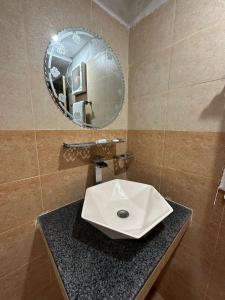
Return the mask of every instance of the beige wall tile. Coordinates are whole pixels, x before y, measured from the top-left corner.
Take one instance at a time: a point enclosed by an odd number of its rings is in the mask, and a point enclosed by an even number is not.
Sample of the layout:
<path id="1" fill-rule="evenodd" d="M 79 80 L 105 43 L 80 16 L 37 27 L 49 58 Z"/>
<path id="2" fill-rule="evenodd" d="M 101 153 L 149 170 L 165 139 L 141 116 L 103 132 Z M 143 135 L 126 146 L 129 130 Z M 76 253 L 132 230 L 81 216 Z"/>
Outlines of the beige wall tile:
<path id="1" fill-rule="evenodd" d="M 40 257 L 46 254 L 45 246 L 39 231 L 35 229 L 34 223 L 30 223 L 15 228 L 9 231 L 0 234 L 0 260 L 1 262 L 0 277 L 12 272 L 23 265 L 28 264 L 33 261 L 38 257 Z"/>
<path id="2" fill-rule="evenodd" d="M 15 129 L 17 130 L 34 129 L 33 122 L 33 117 L 30 94 L 28 87 L 28 79 L 26 74 L 17 74 L 13 72 L 0 71 L 0 82 L 1 90 L 0 99 L 1 103 L 0 118 L 0 129 Z"/>
<path id="3" fill-rule="evenodd" d="M 146 300 L 166 300 L 153 288 L 155 287 L 151 288 L 150 292 L 149 293 L 145 299 Z"/>
<path id="4" fill-rule="evenodd" d="M 164 164 L 168 168 L 162 168 L 154 165 L 151 167 L 153 152 L 148 156 L 148 150 L 152 152 L 151 145 L 147 143 L 153 140 L 151 136 L 156 136 L 156 132 L 163 137 L 163 131 L 128 130 L 128 150 L 135 153 L 135 159 L 131 164 L 127 172 L 128 180 L 132 180 L 151 184 L 157 188 L 163 195 L 171 198 L 176 201 L 193 209 L 193 221 L 191 227 L 185 235 L 168 269 L 166 277 L 164 274 L 159 280 L 156 288 L 165 299 L 194 299 L 199 300 L 203 297 L 210 278 L 210 271 L 214 256 L 218 232 L 223 209 L 223 196 L 220 192 L 216 207 L 212 207 L 218 182 L 218 179 L 222 172 L 221 163 L 224 159 L 224 134 L 197 132 L 165 132 L 165 157 Z M 156 154 L 163 150 L 163 138 L 158 150 L 156 150 L 157 138 L 152 144 Z M 219 281 L 218 286 L 221 294 L 222 281 Z M 223 270 L 220 272 L 216 270 L 215 276 L 223 274 Z M 177 138 L 176 146 L 174 142 Z M 155 163 L 161 159 L 155 161 Z"/>
<path id="5" fill-rule="evenodd" d="M 225 59 L 224 55 L 225 47 L 225 34 L 224 21 L 222 23 L 200 32 L 174 45 L 171 66 L 169 88 L 177 88 L 181 86 L 185 86 L 198 83 L 224 78 L 225 74 Z"/>
<path id="6" fill-rule="evenodd" d="M 225 85 L 225 80 L 217 80 L 219 81 L 214 81 L 197 85 L 181 88 L 168 92 L 167 118 L 166 130 L 191 131 L 205 131 L 216 132 L 225 131 L 225 110 L 224 112 L 225 95 L 224 91 Z"/>
<path id="7" fill-rule="evenodd" d="M 225 295 L 224 281 L 225 275 L 225 257 L 224 253 L 225 243 L 224 233 L 225 227 L 225 213 L 223 216 L 222 225 L 220 229 L 219 237 L 217 245 L 214 259 L 212 263 L 213 265 L 211 276 L 208 289 L 207 291 L 207 295 L 210 299 L 215 300 L 213 299 L 220 300 L 224 299 Z"/>
<path id="8" fill-rule="evenodd" d="M 27 57 L 25 40 L 25 36 L 22 11 L 21 1 L 15 1 L 11 0 L 9 1 L 2 1 L 1 5 L 0 18 L 0 34 L 2 41 L 0 48 L 0 60 L 1 70 L 12 72 L 19 74 L 26 72 L 27 62 Z"/>
<path id="9" fill-rule="evenodd" d="M 86 188 L 93 185 L 95 176 L 94 173 L 94 167 L 93 163 L 88 165 L 78 166 L 73 168 L 54 173 L 47 175 L 41 176 L 44 210 L 51 210 L 64 205 L 84 198 L 85 194 Z M 108 167 L 102 170 L 103 181 L 107 181 L 116 178 L 126 179 L 126 170 L 123 164 L 118 166 L 112 161 L 107 161 Z"/>
<path id="10" fill-rule="evenodd" d="M 58 107 L 55 103 L 53 99 L 50 95 L 47 87 L 45 81 L 43 71 L 43 65 L 40 66 L 30 67 L 31 76 L 30 77 L 31 91 L 32 101 L 34 112 L 34 117 L 35 129 L 40 130 L 76 130 L 80 129 L 80 127 L 67 118 Z"/>
<path id="11" fill-rule="evenodd" d="M 38 167 L 36 150 L 35 139 L 35 133 L 32 131 L 0 131 L 0 152 L 1 162 L 0 179 L 0 183 L 10 182 L 11 181 L 26 178 L 32 177 L 38 175 Z"/>
<path id="12" fill-rule="evenodd" d="M 175 201 L 193 209 L 193 222 L 183 238 L 181 245 L 185 248 L 187 253 L 193 257 L 199 258 L 209 265 L 210 265 L 213 260 L 218 231 L 222 214 L 223 202 L 221 193 L 218 198 L 217 204 L 214 208 L 213 203 L 217 186 L 217 182 L 210 179 L 183 173 L 175 170 L 163 169 L 162 174 L 162 178 L 161 193 Z M 180 261 L 181 266 L 182 268 L 182 261 Z"/>
<path id="13" fill-rule="evenodd" d="M 75 0 L 76 1 L 71 0 L 67 0 L 63 2 L 60 1 L 56 4 L 59 6 L 60 12 L 62 15 L 62 26 L 65 27 L 82 27 L 91 29 L 92 13 L 92 1 L 90 0 L 81 0 L 83 1 Z"/>
<path id="14" fill-rule="evenodd" d="M 209 228 L 214 222 L 218 227 L 221 217 L 222 209 L 222 205 L 220 197 L 218 197 L 217 207 L 213 207 L 213 204 L 218 183 L 216 179 L 212 178 L 202 177 L 180 171 L 173 169 L 164 169 L 163 170 L 161 191 L 164 196 L 168 196 L 173 200 L 184 205 L 193 209 L 193 220 L 203 228 Z"/>
<path id="15" fill-rule="evenodd" d="M 23 0 L 23 8 L 25 29 L 28 54 L 29 64 L 34 65 L 43 66 L 44 58 L 46 49 L 51 38 L 56 33 L 64 28 L 64 23 L 63 21 L 64 17 L 61 9 L 64 5 L 58 0 L 54 0 L 46 1 L 43 0 L 39 1 L 35 1 Z"/>
<path id="16" fill-rule="evenodd" d="M 47 257 L 42 257 L 37 259 L 32 263 L 24 266 L 10 274 L 1 278 L 0 279 L 0 299 L 15 300 L 21 299 L 26 300 L 30 300 L 32 299 L 37 300 L 41 299 L 41 295 L 42 291 L 46 289 L 49 284 L 50 280 L 49 271 L 49 265 Z"/>
<path id="17" fill-rule="evenodd" d="M 128 29 L 113 18 L 108 14 L 100 7 L 92 1 L 92 19 L 91 30 L 97 33 L 105 39 L 109 44 L 115 52 L 118 57 L 121 64 L 126 78 L 126 72 L 128 69 L 128 62 L 129 40 L 129 33 Z"/>
<path id="18" fill-rule="evenodd" d="M 204 294 L 198 289 L 196 290 L 180 277 L 180 274 L 177 273 L 170 269 L 172 269 L 169 263 L 162 273 L 156 283 L 156 288 L 164 299 L 169 300 L 176 300 L 180 299 L 185 300 L 200 300 L 204 299 Z"/>
<path id="19" fill-rule="evenodd" d="M 223 165 L 220 164 L 225 160 L 225 156 L 224 147 L 225 137 L 223 133 L 216 133 L 182 132 L 174 132 L 166 131 L 165 142 L 165 148 L 164 167 L 174 169 L 192 174 L 210 178 L 217 180 L 221 177 L 222 173 Z"/>
<path id="20" fill-rule="evenodd" d="M 127 179 L 130 180 L 152 185 L 159 191 L 160 191 L 161 174 L 162 168 L 158 166 L 147 166 L 141 161 L 139 161 L 135 159 L 135 160 L 131 162 L 130 166 L 127 172 Z"/>
<path id="21" fill-rule="evenodd" d="M 162 131 L 152 131 L 144 130 L 142 131 L 136 130 L 132 131 L 128 131 L 128 151 L 132 152 L 134 155 L 136 160 L 141 162 L 147 166 L 151 165 L 152 166 L 162 166 L 163 160 L 163 152 L 164 136 L 164 132 Z"/>
<path id="22" fill-rule="evenodd" d="M 217 182 L 214 183 L 214 188 L 209 179 L 180 173 L 173 170 L 163 170 L 162 189 L 163 195 L 169 195 L 172 199 L 185 205 L 193 209 L 193 221 L 190 228 L 185 235 L 172 261 L 172 270 L 178 273 L 184 282 L 195 290 L 205 291 L 209 278 L 211 266 L 214 256 L 215 246 L 217 238 L 217 234 L 221 217 L 222 209 L 221 203 L 217 203 L 217 207 L 213 207 L 212 203 L 214 199 Z"/>
<path id="23" fill-rule="evenodd" d="M 129 105 L 128 124 L 130 130 L 134 129 L 137 130 L 164 130 L 166 125 L 166 117 L 167 97 L 167 93 L 157 95 L 147 95 L 142 97 L 132 98 L 129 99 Z"/>
<path id="24" fill-rule="evenodd" d="M 182 39 L 191 34 L 207 27 L 211 26 L 215 23 L 225 19 L 225 4 L 224 0 L 202 0 L 198 1 L 192 0 L 187 1 L 185 0 L 176 0 L 176 16 L 175 25 L 174 40 L 176 41 Z"/>
<path id="25" fill-rule="evenodd" d="M 37 137 L 38 153 L 40 165 L 40 170 L 41 174 L 46 174 L 60 170 L 67 169 L 75 168 L 78 166 L 87 164 L 91 162 L 91 158 L 96 155 L 99 154 L 106 156 L 115 154 L 114 151 L 115 149 L 120 147 L 122 145 L 117 145 L 117 147 L 103 149 L 102 147 L 96 149 L 89 152 L 85 149 L 76 151 L 68 149 L 63 149 L 63 142 L 70 143 L 79 143 L 83 142 L 94 141 L 101 138 L 106 138 L 111 139 L 117 137 L 126 139 L 126 131 L 120 130 L 102 130 L 98 131 L 90 130 L 79 130 L 75 131 L 37 131 Z M 112 153 L 106 154 L 108 153 L 108 149 L 112 149 Z"/>
<path id="26" fill-rule="evenodd" d="M 210 222 L 211 221 L 207 222 L 207 216 L 204 221 L 200 224 L 193 221 L 189 229 L 183 238 L 181 245 L 182 243 L 182 245 L 190 255 L 203 260 L 207 262 L 208 264 L 212 263 L 216 244 L 218 228 L 219 228 L 218 224 Z M 194 214 L 196 214 L 196 210 L 194 210 Z"/>
<path id="27" fill-rule="evenodd" d="M 85 190 L 88 186 L 93 185 L 94 174 L 93 171 L 93 166 L 90 167 L 86 166 L 78 167 L 70 170 L 66 170 L 59 172 L 47 175 L 41 176 L 41 180 L 43 195 L 43 202 L 45 210 L 52 210 L 59 207 L 72 202 L 84 198 Z"/>
<path id="28" fill-rule="evenodd" d="M 165 48 L 172 44 L 173 18 L 175 1 L 171 0 L 163 5 L 157 10 L 150 15 L 141 20 L 137 25 L 130 29 L 130 39 L 129 43 L 130 47 L 129 50 L 129 54 L 131 59 L 129 63 L 131 65 L 135 63 L 142 62 L 145 57 Z"/>
<path id="29" fill-rule="evenodd" d="M 168 90 L 169 69 L 170 61 L 170 54 L 171 48 L 158 52 L 158 53 L 147 57 L 140 63 L 132 66 L 129 71 L 129 98 L 138 98 L 145 95 L 149 94 L 153 95 L 155 94 L 159 94 Z"/>
<path id="30" fill-rule="evenodd" d="M 191 255 L 188 250 L 180 245 L 177 249 L 174 256 L 171 261 L 170 266 L 170 272 L 173 272 L 177 274 L 183 282 L 187 285 L 190 290 L 196 291 L 200 291 L 204 294 L 205 293 L 210 274 L 210 270 L 211 262 L 195 256 Z M 199 298 L 199 300 L 201 299 L 203 298 Z"/>
<path id="31" fill-rule="evenodd" d="M 55 286 L 48 286 L 48 287 L 41 291 L 40 290 L 40 295 L 37 295 L 37 297 L 41 297 L 36 299 L 38 300 L 64 300 L 65 298 L 64 299 L 59 289 Z"/>
<path id="32" fill-rule="evenodd" d="M 62 169 L 71 168 L 84 164 L 82 160 L 79 156 L 79 154 L 77 159 L 77 152 L 72 151 L 63 149 L 63 142 L 70 143 L 77 143 L 91 141 L 93 140 L 93 133 L 91 130 L 87 130 L 83 133 L 80 129 L 79 131 L 37 131 L 37 141 L 38 153 L 40 165 L 40 174 L 46 174 L 57 171 Z"/>
<path id="33" fill-rule="evenodd" d="M 40 186 L 40 181 L 38 177 L 30 179 L 2 184 L 0 186 L 0 232 L 3 232 L 9 229 L 28 222 L 34 220 L 41 213 L 42 209 L 41 191 Z"/>
<path id="34" fill-rule="evenodd" d="M 19 17 L 22 11 L 22 2 L 23 1 L 19 0 L 15 2 L 14 0 L 10 0 L 2 2 L 2 9 L 0 13 L 0 17 L 5 20 L 8 20 L 12 15 L 13 17 L 14 18 Z"/>
<path id="35" fill-rule="evenodd" d="M 102 170 L 102 177 L 104 182 L 115 179 L 127 179 L 126 173 L 127 169 L 126 170 L 127 165 L 124 161 L 112 160 L 108 160 L 107 163 L 108 167 L 107 167 Z M 91 166 L 89 168 L 91 169 L 93 173 L 93 178 L 94 176 L 94 168 L 93 170 Z M 92 185 L 93 179 L 90 178 L 91 185 Z M 91 175 L 91 172 L 90 173 Z"/>

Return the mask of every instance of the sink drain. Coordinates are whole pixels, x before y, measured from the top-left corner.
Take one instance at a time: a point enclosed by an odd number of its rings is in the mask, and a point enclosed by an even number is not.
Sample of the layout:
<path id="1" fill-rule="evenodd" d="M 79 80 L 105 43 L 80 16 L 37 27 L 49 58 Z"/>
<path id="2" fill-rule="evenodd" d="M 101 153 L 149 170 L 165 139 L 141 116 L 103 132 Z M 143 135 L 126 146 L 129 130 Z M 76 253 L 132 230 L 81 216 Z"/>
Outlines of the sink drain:
<path id="1" fill-rule="evenodd" d="M 117 216 L 121 218 L 127 218 L 129 216 L 129 212 L 126 210 L 120 209 L 122 210 L 117 211 Z"/>

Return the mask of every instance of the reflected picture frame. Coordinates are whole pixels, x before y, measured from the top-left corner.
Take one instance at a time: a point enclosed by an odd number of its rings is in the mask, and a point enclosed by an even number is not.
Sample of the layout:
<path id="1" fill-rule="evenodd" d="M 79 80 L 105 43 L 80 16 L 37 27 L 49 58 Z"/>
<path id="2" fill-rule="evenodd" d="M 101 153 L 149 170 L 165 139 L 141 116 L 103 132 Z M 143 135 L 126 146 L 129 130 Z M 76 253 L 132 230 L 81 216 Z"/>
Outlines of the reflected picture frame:
<path id="1" fill-rule="evenodd" d="M 86 73 L 86 64 L 83 62 L 81 62 L 81 63 L 77 65 L 71 70 L 72 88 L 72 93 L 73 95 L 77 95 L 88 92 L 87 91 Z"/>

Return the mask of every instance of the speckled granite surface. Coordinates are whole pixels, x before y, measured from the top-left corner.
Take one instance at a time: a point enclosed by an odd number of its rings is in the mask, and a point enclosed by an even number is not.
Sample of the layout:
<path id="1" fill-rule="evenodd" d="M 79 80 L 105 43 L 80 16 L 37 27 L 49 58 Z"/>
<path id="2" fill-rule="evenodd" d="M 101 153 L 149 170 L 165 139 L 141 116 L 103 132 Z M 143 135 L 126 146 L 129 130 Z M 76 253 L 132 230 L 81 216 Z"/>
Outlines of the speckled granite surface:
<path id="1" fill-rule="evenodd" d="M 53 256 L 68 295 L 71 300 L 80 299 L 101 300 L 105 299 L 122 300 L 135 299 L 140 290 L 184 224 L 191 215 L 191 210 L 172 202 L 169 203 L 173 207 L 174 212 L 158 225 L 146 236 L 142 239 L 138 240 L 122 240 L 118 241 L 110 239 L 85 221 L 81 219 L 82 201 L 69 205 L 39 217 L 39 222 Z"/>

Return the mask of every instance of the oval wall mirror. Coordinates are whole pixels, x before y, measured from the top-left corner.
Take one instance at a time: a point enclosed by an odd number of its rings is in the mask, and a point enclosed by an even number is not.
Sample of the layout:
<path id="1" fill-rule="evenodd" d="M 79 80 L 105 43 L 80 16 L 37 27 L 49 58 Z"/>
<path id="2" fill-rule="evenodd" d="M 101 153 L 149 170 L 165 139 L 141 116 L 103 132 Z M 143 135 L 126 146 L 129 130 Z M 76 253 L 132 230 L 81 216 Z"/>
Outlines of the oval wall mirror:
<path id="1" fill-rule="evenodd" d="M 101 128 L 106 126 L 112 122 L 118 115 L 123 105 L 125 88 L 122 70 L 118 59 L 113 51 L 101 37 L 94 33 L 80 28 L 68 28 L 53 36 L 49 44 L 46 52 L 44 66 L 46 83 L 50 93 L 55 102 L 65 115 L 75 123 L 83 127 L 96 128 Z"/>

